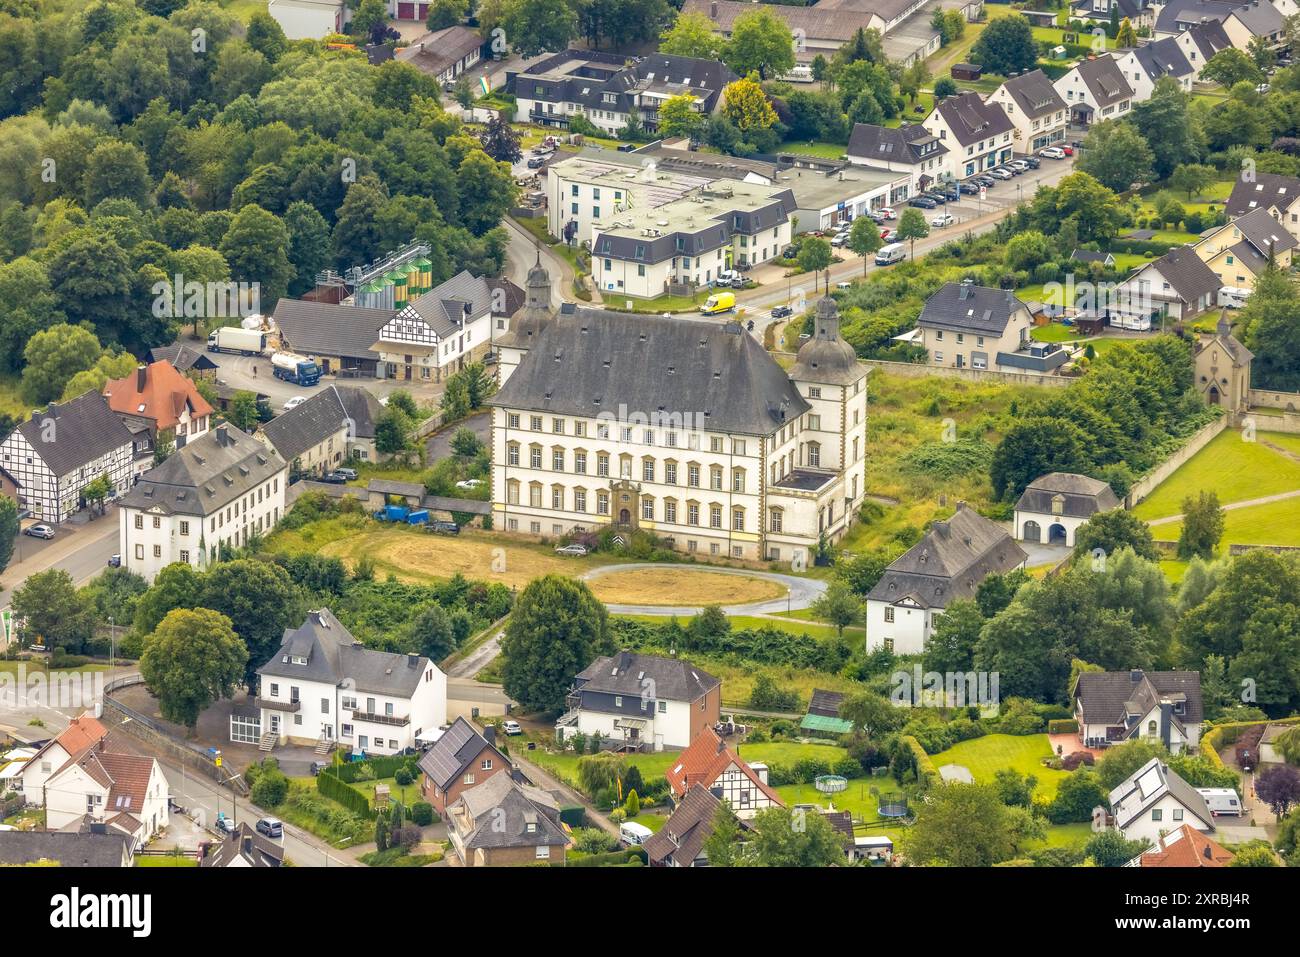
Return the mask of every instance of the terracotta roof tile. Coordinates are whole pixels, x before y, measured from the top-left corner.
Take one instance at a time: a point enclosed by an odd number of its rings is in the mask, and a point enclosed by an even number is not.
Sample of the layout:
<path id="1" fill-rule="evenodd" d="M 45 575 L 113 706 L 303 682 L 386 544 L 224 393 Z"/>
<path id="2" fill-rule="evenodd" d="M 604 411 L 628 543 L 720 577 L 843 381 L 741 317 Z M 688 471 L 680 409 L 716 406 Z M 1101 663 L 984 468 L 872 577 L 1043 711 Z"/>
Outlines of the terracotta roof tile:
<path id="1" fill-rule="evenodd" d="M 1185 823 L 1181 828 L 1162 839 L 1161 846 L 1157 849 L 1141 856 L 1141 867 L 1224 867 L 1233 859 L 1234 855 L 1203 833 Z"/>
<path id="2" fill-rule="evenodd" d="M 729 766 L 733 765 L 773 802 L 785 806 L 780 797 L 769 785 L 762 781 L 758 774 L 729 747 L 723 741 L 712 728 L 706 727 L 681 754 L 678 762 L 671 766 L 665 775 L 674 793 L 679 799 L 685 795 L 692 785 L 698 784 L 708 789 Z"/>
<path id="3" fill-rule="evenodd" d="M 214 410 L 198 391 L 194 383 L 179 372 L 169 361 L 158 361 L 143 367 L 144 383 L 140 383 L 141 370 L 137 370 L 125 378 L 108 381 L 103 389 L 111 410 L 123 415 L 136 415 L 154 420 L 158 429 L 173 429 L 179 423 L 181 414 L 189 407 L 192 417 L 197 418 L 211 415 Z"/>

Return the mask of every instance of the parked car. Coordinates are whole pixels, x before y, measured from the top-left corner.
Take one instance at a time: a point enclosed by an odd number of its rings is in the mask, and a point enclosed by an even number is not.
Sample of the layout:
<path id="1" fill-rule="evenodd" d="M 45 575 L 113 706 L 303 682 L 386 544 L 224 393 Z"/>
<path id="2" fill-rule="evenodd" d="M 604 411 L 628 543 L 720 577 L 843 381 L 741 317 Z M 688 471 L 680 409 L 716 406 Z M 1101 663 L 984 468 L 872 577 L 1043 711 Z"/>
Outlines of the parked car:
<path id="1" fill-rule="evenodd" d="M 999 167 L 989 171 L 989 175 L 997 179 L 1005 181 L 1013 178 L 1013 173 L 1003 168 Z"/>
<path id="2" fill-rule="evenodd" d="M 881 238 L 886 244 L 895 243 L 897 240 L 897 229 L 887 229 L 881 233 Z"/>
<path id="3" fill-rule="evenodd" d="M 1073 156 L 1075 151 L 1073 145 L 1064 145 L 1060 147 L 1060 148 L 1066 157 Z"/>
<path id="4" fill-rule="evenodd" d="M 846 245 L 849 239 L 849 233 L 845 232 L 842 232 L 835 235 L 830 242 L 832 247 L 840 248 Z"/>
<path id="5" fill-rule="evenodd" d="M 328 767 L 328 763 L 317 761 L 312 761 L 310 765 L 310 772 L 313 777 L 318 776 L 321 771 Z"/>
<path id="6" fill-rule="evenodd" d="M 1016 159 L 1009 162 L 1006 166 L 1014 173 L 1025 173 L 1029 168 L 1027 163 L 1020 159 Z"/>
<path id="7" fill-rule="evenodd" d="M 942 213 L 931 220 L 931 226 L 940 228 L 952 225 L 956 222 L 956 218 L 951 213 Z"/>
<path id="8" fill-rule="evenodd" d="M 282 411 L 289 411 L 297 407 L 307 401 L 307 398 L 303 396 L 294 396 L 284 403 L 282 407 Z"/>
<path id="9" fill-rule="evenodd" d="M 25 535 L 46 540 L 55 538 L 55 531 L 51 526 L 43 524 L 38 524 L 29 527 L 23 531 Z"/>
<path id="10" fill-rule="evenodd" d="M 331 471 L 320 476 L 319 481 L 331 484 L 342 484 L 346 483 L 347 479 L 337 471 Z"/>
<path id="11" fill-rule="evenodd" d="M 898 218 L 894 209 L 890 207 L 883 207 L 876 212 L 886 221 L 892 221 Z"/>
<path id="12" fill-rule="evenodd" d="M 108 567 L 112 567 L 117 568 L 121 567 L 121 553 L 116 553 L 111 555 L 107 563 Z"/>
<path id="13" fill-rule="evenodd" d="M 852 283 L 848 281 L 841 281 L 836 283 L 836 288 L 839 290 L 847 290 L 852 287 Z"/>
<path id="14" fill-rule="evenodd" d="M 781 251 L 781 258 L 786 259 L 792 259 L 797 257 L 798 253 L 798 247 L 794 245 L 788 245 Z"/>
<path id="15" fill-rule="evenodd" d="M 255 827 L 258 832 L 269 838 L 278 839 L 283 836 L 283 827 L 282 823 L 279 819 L 271 817 L 260 818 L 256 823 Z"/>
<path id="16" fill-rule="evenodd" d="M 350 481 L 358 479 L 358 473 L 355 469 L 348 467 L 339 467 L 334 470 L 336 474 L 340 475 L 346 480 Z"/>
<path id="17" fill-rule="evenodd" d="M 459 481 L 455 484 L 456 489 L 467 490 L 475 489 L 484 484 L 484 480 L 480 479 L 469 479 L 465 480 Z"/>
<path id="18" fill-rule="evenodd" d="M 523 733 L 523 729 L 517 721 L 513 720 L 505 720 L 502 725 L 503 732 L 508 736 L 515 736 Z"/>
<path id="19" fill-rule="evenodd" d="M 973 182 L 987 189 L 996 186 L 997 180 L 990 176 L 985 174 L 980 174 L 972 179 Z"/>
<path id="20" fill-rule="evenodd" d="M 949 201 L 959 201 L 961 193 L 960 190 L 956 185 L 949 185 L 940 187 L 932 193 L 945 198 Z"/>
<path id="21" fill-rule="evenodd" d="M 921 195 L 912 198 L 908 201 L 908 205 L 912 207 L 927 209 L 933 209 L 938 207 L 939 203 L 927 196 Z"/>
<path id="22" fill-rule="evenodd" d="M 220 813 L 215 823 L 216 830 L 226 835 L 230 835 L 236 833 L 237 828 L 232 819 L 228 818 Z"/>
<path id="23" fill-rule="evenodd" d="M 865 215 L 874 222 L 878 224 L 882 224 L 888 220 L 878 211 L 873 210 L 866 213 Z"/>
<path id="24" fill-rule="evenodd" d="M 973 181 L 968 180 L 959 184 L 959 191 L 968 195 L 977 195 L 980 190 L 980 185 Z"/>
<path id="25" fill-rule="evenodd" d="M 1055 160 L 1064 159 L 1067 154 L 1062 148 L 1054 146 L 1049 146 L 1039 150 L 1038 156 Z"/>
<path id="26" fill-rule="evenodd" d="M 1030 169 L 1039 169 L 1041 166 L 1041 162 L 1037 157 L 1030 155 L 1022 158 L 1021 162 L 1025 163 Z"/>
<path id="27" fill-rule="evenodd" d="M 576 543 L 572 543 L 567 545 L 557 546 L 555 550 L 557 554 L 575 557 L 582 557 L 588 555 L 588 548 L 582 544 Z"/>
<path id="28" fill-rule="evenodd" d="M 430 523 L 425 527 L 436 534 L 455 535 L 459 535 L 460 527 L 456 522 L 436 521 Z"/>
<path id="29" fill-rule="evenodd" d="M 527 162 L 527 167 L 530 169 L 539 169 L 545 165 L 546 161 L 545 157 L 532 157 Z"/>

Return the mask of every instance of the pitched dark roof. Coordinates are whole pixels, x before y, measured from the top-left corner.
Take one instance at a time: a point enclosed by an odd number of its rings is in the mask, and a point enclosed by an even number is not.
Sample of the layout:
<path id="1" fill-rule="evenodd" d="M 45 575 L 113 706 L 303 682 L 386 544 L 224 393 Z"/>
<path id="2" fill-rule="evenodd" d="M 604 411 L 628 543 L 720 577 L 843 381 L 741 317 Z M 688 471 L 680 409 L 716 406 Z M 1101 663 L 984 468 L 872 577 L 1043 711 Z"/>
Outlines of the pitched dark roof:
<path id="1" fill-rule="evenodd" d="M 458 717 L 452 724 L 418 761 L 419 767 L 437 787 L 444 790 L 461 775 L 485 748 L 491 747 L 501 759 L 502 767 L 509 768 L 509 759 L 488 742 L 482 734 L 462 717 Z M 505 773 L 496 776 L 509 776 Z"/>
<path id="2" fill-rule="evenodd" d="M 1203 718 L 1203 703 L 1199 673 L 1194 671 L 1139 671 L 1086 672 L 1079 675 L 1073 694 L 1081 704 L 1087 723 L 1125 725 L 1130 705 L 1141 711 L 1140 717 L 1156 705 L 1162 697 L 1172 696 L 1185 702 L 1184 714 L 1178 717 L 1185 723 L 1199 723 Z"/>
<path id="3" fill-rule="evenodd" d="M 488 403 L 500 407 L 582 416 L 618 415 L 620 409 L 641 410 L 652 419 L 658 412 L 679 417 L 690 409 L 697 429 L 736 434 L 768 435 L 810 408 L 784 371 L 761 346 L 736 323 L 724 324 L 681 317 L 637 316 L 633 322 L 622 313 L 586 308 L 563 309 L 538 332 L 524 359 Z"/>
<path id="4" fill-rule="evenodd" d="M 839 717 L 840 709 L 845 697 L 845 693 L 819 689 L 813 689 L 807 713 L 829 717 Z"/>
<path id="5" fill-rule="evenodd" d="M 478 318 L 491 312 L 492 292 L 487 280 L 475 276 L 467 270 L 462 271 L 414 300 L 398 314 L 403 318 L 416 317 L 422 320 L 442 339 L 453 336 L 462 329 L 466 316 Z"/>
<path id="6" fill-rule="evenodd" d="M 1202 58 L 1202 64 L 1224 49 L 1232 46 L 1231 41 L 1223 27 L 1221 21 L 1215 20 L 1207 20 L 1188 27 L 1186 31 L 1190 38 L 1197 46 Z"/>
<path id="7" fill-rule="evenodd" d="M 1066 110 L 1066 103 L 1057 91 L 1050 78 L 1040 69 L 1036 69 L 1009 79 L 1003 84 L 1021 111 L 1031 119 Z"/>
<path id="8" fill-rule="evenodd" d="M 261 426 L 261 431 L 284 461 L 290 464 L 303 453 L 327 440 L 346 427 L 348 417 L 339 395 L 330 387 L 315 394 L 294 408 L 283 412 Z"/>
<path id="9" fill-rule="evenodd" d="M 946 98 L 938 103 L 935 108 L 959 143 L 963 146 L 991 139 L 1001 134 L 1009 132 L 1015 127 L 1000 104 L 985 102 L 977 93 L 968 92 Z"/>
<path id="10" fill-rule="evenodd" d="M 63 867 L 90 867 L 103 868 L 124 866 L 124 858 L 129 861 L 133 838 L 120 833 L 85 833 L 62 831 L 0 831 L 0 865 L 21 866 L 53 861 Z"/>
<path id="11" fill-rule="evenodd" d="M 925 160 L 940 157 L 948 152 L 948 148 L 922 125 L 916 124 L 893 128 L 884 127 L 873 124 L 855 123 L 847 147 L 847 155 L 854 159 L 869 161 L 915 164 Z"/>
<path id="12" fill-rule="evenodd" d="M 653 688 L 653 697 L 659 700 L 695 701 L 721 684 L 719 679 L 683 660 L 622 651 L 615 655 L 599 657 L 575 677 L 575 686 L 581 689 L 621 695 L 638 696 L 643 694 L 647 688 Z"/>
<path id="13" fill-rule="evenodd" d="M 277 302 L 274 312 L 275 323 L 286 346 L 295 352 L 309 356 L 334 356 L 358 359 L 378 359 L 378 354 L 371 349 L 377 338 L 378 330 L 395 314 L 394 310 L 366 308 L 349 305 L 283 298 Z"/>
<path id="14" fill-rule="evenodd" d="M 309 612 L 303 624 L 296 629 L 286 629 L 280 648 L 258 671 L 259 676 L 277 677 L 335 684 L 349 678 L 357 691 L 380 693 L 407 699 L 415 692 L 428 668 L 436 666 L 423 656 L 390 653 L 367 648 L 357 641 L 327 608 Z M 294 657 L 307 659 L 305 664 L 293 664 Z"/>
<path id="15" fill-rule="evenodd" d="M 1223 228 L 1235 228 L 1241 235 L 1243 240 L 1251 246 L 1260 261 L 1257 265 L 1262 266 L 1270 252 L 1274 254 L 1295 248 L 1298 244 L 1294 236 L 1277 222 L 1265 209 L 1256 208 L 1234 219 Z"/>
<path id="16" fill-rule="evenodd" d="M 1148 78 L 1155 81 L 1165 76 L 1178 78 L 1191 75 L 1194 71 L 1182 50 L 1176 37 L 1166 37 L 1136 48 L 1131 51 Z"/>
<path id="17" fill-rule="evenodd" d="M 1222 285 L 1222 281 L 1190 247 L 1180 246 L 1173 248 L 1163 256 L 1141 267 L 1135 272 L 1134 278 L 1146 269 L 1154 267 L 1184 303 L 1194 303 L 1202 297 L 1216 292 Z"/>
<path id="18" fill-rule="evenodd" d="M 1110 792 L 1108 800 L 1115 813 L 1116 825 L 1121 829 L 1127 827 L 1150 807 L 1166 795 L 1172 796 L 1212 831 L 1214 818 L 1203 796 L 1156 756 Z"/>
<path id="19" fill-rule="evenodd" d="M 643 843 L 650 864 L 662 866 L 689 866 L 702 855 L 704 843 L 712 832 L 713 821 L 723 802 L 701 784 L 695 784 L 688 790 L 663 826 Z"/>
<path id="20" fill-rule="evenodd" d="M 1240 217 L 1254 210 L 1275 207 L 1284 210 L 1300 198 L 1300 178 L 1264 172 L 1256 172 L 1252 180 L 1238 178 L 1225 204 L 1225 211 L 1230 218 Z"/>
<path id="21" fill-rule="evenodd" d="M 1004 528 L 979 514 L 962 502 L 949 520 L 934 522 L 920 541 L 891 564 L 867 597 L 872 600 L 894 603 L 910 598 L 923 608 L 943 608 L 956 599 L 973 597 L 980 583 L 991 574 L 1008 572 L 1027 561 L 1027 555 Z"/>
<path id="22" fill-rule="evenodd" d="M 252 867 L 279 867 L 283 864 L 284 850 L 282 845 L 262 835 L 246 823 L 241 822 L 236 833 L 226 836 L 200 863 L 200 867 L 230 867 L 242 859 L 245 865 Z"/>
<path id="23" fill-rule="evenodd" d="M 1133 92 L 1114 58 L 1110 54 L 1092 59 L 1084 59 L 1077 64 L 1075 70 L 1090 92 L 1099 110 L 1100 109 L 1133 97 Z"/>
<path id="24" fill-rule="evenodd" d="M 433 32 L 424 34 L 413 40 L 407 48 L 395 54 L 398 60 L 411 63 L 422 71 L 435 77 L 452 67 L 462 59 L 483 46 L 484 40 L 477 30 L 458 24 Z"/>
<path id="25" fill-rule="evenodd" d="M 1161 10 L 1156 20 L 1156 28 L 1158 32 L 1175 33 L 1206 21 L 1216 21 L 1220 23 L 1233 15 L 1255 36 L 1266 36 L 1280 32 L 1283 27 L 1283 15 L 1271 2 L 1238 2 L 1219 0 L 1170 0 Z"/>
<path id="26" fill-rule="evenodd" d="M 215 370 L 219 367 L 202 351 L 180 344 L 174 344 L 170 346 L 156 347 L 150 350 L 147 357 L 150 362 L 168 361 L 177 369 L 182 372 L 187 372 L 195 369 L 203 371 Z"/>
<path id="27" fill-rule="evenodd" d="M 827 294 L 816 303 L 813 334 L 798 350 L 796 361 L 790 371 L 790 377 L 798 381 L 847 386 L 862 378 L 865 372 L 854 349 L 840 334 L 840 321 L 837 302 Z"/>
<path id="28" fill-rule="evenodd" d="M 968 331 L 995 337 L 1001 337 L 1014 312 L 1028 308 L 1011 291 L 965 283 L 950 282 L 945 284 L 927 300 L 917 321 L 919 326 L 929 326 Z"/>
<path id="29" fill-rule="evenodd" d="M 500 773 L 467 790 L 448 809 L 449 824 L 458 830 L 467 849 L 484 849 L 567 845 L 568 838 L 560 821 L 558 803 L 552 795 L 538 788 L 518 783 L 508 774 Z"/>
<path id="30" fill-rule="evenodd" d="M 285 469 L 285 462 L 276 452 L 227 422 L 218 426 L 174 452 L 161 464 L 144 473 L 136 485 L 122 500 L 123 505 L 140 509 L 162 507 L 166 512 L 204 516 L 213 513 Z"/>
<path id="31" fill-rule="evenodd" d="M 64 403 L 50 403 L 45 411 L 33 413 L 32 418 L 18 426 L 18 430 L 55 476 L 62 477 L 115 451 L 132 445 L 132 434 L 100 393 L 92 390 Z"/>
<path id="32" fill-rule="evenodd" d="M 1105 252 L 1089 250 L 1080 248 L 1073 251 L 1071 258 L 1076 261 L 1088 263 L 1091 262 L 1099 262 L 1103 263 L 1113 259 L 1112 254 Z"/>
<path id="33" fill-rule="evenodd" d="M 335 385 L 331 387 L 338 396 L 347 417 L 352 420 L 354 437 L 365 439 L 373 439 L 375 435 L 375 426 L 383 414 L 384 408 L 376 397 L 368 390 L 362 387 Z"/>
<path id="34" fill-rule="evenodd" d="M 547 102 L 574 102 L 595 109 L 627 112 L 636 109 L 635 99 L 640 90 L 651 89 L 669 94 L 689 92 L 700 100 L 705 111 L 712 112 L 725 85 L 736 80 L 736 75 L 721 61 L 657 53 L 629 61 L 624 55 L 569 48 L 539 62 L 530 63 L 521 73 L 508 78 L 508 89 L 520 97 Z M 614 102 L 605 100 L 607 94 L 614 94 Z"/>
<path id="35" fill-rule="evenodd" d="M 1092 0 L 1075 0 L 1072 6 L 1076 16 L 1091 19 L 1109 19 L 1109 11 L 1104 12 L 1094 11 Z M 1135 0 L 1113 0 L 1121 16 L 1134 21 L 1140 16 L 1144 8 Z"/>
<path id="36" fill-rule="evenodd" d="M 806 40 L 824 40 L 849 41 L 858 28 L 871 28 L 874 16 L 870 11 L 822 8 L 818 5 L 808 7 L 771 5 L 771 12 L 784 21 L 792 31 L 801 29 Z M 737 18 L 755 7 L 744 0 L 686 0 L 681 11 L 699 13 L 711 19 L 721 33 L 730 34 Z"/>
<path id="37" fill-rule="evenodd" d="M 1053 472 L 1036 479 L 1028 485 L 1015 506 L 1016 510 L 1047 514 L 1053 513 L 1053 500 L 1059 493 L 1063 498 L 1062 515 L 1086 518 L 1098 512 L 1111 510 L 1120 506 L 1120 501 L 1108 484 L 1099 480 L 1072 473 Z"/>

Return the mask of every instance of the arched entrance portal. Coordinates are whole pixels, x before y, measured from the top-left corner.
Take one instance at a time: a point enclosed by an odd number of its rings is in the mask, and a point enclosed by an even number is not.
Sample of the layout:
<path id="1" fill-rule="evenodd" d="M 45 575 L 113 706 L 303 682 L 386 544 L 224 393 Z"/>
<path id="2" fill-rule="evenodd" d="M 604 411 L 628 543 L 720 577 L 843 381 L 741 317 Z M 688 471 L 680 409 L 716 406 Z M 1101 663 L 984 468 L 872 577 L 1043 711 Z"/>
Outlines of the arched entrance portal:
<path id="1" fill-rule="evenodd" d="M 1058 522 L 1049 527 L 1048 538 L 1048 543 L 1052 545 L 1065 545 L 1067 541 L 1067 533 L 1065 527 Z"/>
<path id="2" fill-rule="evenodd" d="M 1030 520 L 1024 523 L 1023 532 L 1023 541 L 1030 542 L 1036 543 L 1041 542 L 1041 527 L 1036 521 Z"/>

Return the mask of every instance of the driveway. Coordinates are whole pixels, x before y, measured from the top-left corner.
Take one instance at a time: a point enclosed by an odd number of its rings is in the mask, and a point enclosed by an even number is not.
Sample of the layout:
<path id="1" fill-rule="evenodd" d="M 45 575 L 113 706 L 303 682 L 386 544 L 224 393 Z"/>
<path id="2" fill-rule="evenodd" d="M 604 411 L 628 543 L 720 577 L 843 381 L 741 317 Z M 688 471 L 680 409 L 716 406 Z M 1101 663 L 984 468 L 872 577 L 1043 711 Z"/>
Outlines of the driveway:
<path id="1" fill-rule="evenodd" d="M 655 569 L 674 568 L 683 570 L 736 575 L 773 581 L 786 587 L 787 597 L 743 604 L 721 606 L 726 615 L 767 615 L 809 607 L 827 588 L 827 584 L 821 580 L 777 573 L 703 565 L 652 563 L 621 563 L 593 569 L 580 576 L 582 580 L 590 580 L 607 573 L 633 571 L 640 569 Z M 689 616 L 699 614 L 704 608 L 695 606 L 675 606 L 606 604 L 608 611 L 612 614 L 626 615 Z"/>
<path id="2" fill-rule="evenodd" d="M 482 410 L 430 436 L 426 442 L 426 461 L 430 464 L 453 455 L 451 441 L 456 432 L 462 429 L 469 429 L 486 446 L 490 438 L 492 414 L 490 410 Z"/>

